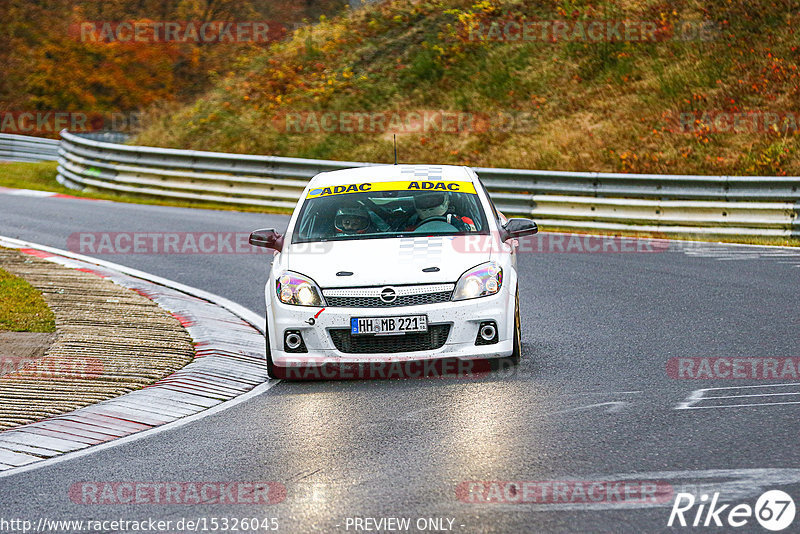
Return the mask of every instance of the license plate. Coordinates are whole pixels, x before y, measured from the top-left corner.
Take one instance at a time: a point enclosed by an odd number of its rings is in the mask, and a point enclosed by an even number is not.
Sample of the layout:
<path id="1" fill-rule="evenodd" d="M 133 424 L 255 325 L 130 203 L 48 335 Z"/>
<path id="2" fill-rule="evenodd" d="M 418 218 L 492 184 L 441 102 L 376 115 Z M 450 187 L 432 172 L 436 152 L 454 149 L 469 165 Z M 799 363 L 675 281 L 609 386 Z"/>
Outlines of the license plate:
<path id="1" fill-rule="evenodd" d="M 414 315 L 410 316 L 351 318 L 351 333 L 355 335 L 370 334 L 394 334 L 412 332 L 427 332 L 427 317 L 424 315 Z"/>

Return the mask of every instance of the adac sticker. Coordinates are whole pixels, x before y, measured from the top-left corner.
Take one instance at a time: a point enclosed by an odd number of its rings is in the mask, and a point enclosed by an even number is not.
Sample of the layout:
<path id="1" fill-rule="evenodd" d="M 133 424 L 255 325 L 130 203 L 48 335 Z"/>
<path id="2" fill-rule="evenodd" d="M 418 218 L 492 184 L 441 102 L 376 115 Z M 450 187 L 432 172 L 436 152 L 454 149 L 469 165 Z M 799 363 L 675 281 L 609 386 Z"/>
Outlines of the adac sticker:
<path id="1" fill-rule="evenodd" d="M 475 194 L 474 186 L 471 182 L 457 181 L 395 181 L 391 182 L 364 183 L 358 184 L 345 184 L 312 189 L 308 193 L 307 198 L 316 198 L 324 196 L 375 191 L 444 191 L 470 193 Z"/>

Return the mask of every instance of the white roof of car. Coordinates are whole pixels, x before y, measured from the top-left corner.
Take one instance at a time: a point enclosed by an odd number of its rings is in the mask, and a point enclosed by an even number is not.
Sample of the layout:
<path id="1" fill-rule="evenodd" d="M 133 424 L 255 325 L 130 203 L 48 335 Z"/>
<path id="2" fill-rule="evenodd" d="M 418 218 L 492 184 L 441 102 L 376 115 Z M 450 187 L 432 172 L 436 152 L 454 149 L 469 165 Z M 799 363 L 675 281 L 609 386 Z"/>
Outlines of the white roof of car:
<path id="1" fill-rule="evenodd" d="M 321 173 L 312 178 L 309 187 L 320 187 L 346 184 L 372 182 L 441 180 L 448 181 L 467 181 L 472 182 L 472 177 L 467 168 L 463 166 L 437 165 L 378 165 L 346 169 Z"/>

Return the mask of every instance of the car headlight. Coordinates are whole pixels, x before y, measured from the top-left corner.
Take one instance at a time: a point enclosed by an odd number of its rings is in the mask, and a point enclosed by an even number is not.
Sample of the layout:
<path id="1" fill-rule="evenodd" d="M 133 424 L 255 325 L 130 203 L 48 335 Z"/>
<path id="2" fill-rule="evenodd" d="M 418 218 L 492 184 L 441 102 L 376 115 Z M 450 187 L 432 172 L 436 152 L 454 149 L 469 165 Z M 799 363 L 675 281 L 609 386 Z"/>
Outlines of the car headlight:
<path id="1" fill-rule="evenodd" d="M 282 303 L 294 305 L 319 307 L 320 306 L 325 306 L 321 291 L 317 285 L 311 278 L 292 272 L 286 272 L 277 279 L 276 284 L 276 293 L 278 298 Z"/>
<path id="2" fill-rule="evenodd" d="M 502 269 L 496 262 L 489 262 L 473 268 L 462 274 L 457 283 L 452 298 L 453 301 L 470 299 L 475 298 L 492 295 L 498 293 L 502 285 Z"/>

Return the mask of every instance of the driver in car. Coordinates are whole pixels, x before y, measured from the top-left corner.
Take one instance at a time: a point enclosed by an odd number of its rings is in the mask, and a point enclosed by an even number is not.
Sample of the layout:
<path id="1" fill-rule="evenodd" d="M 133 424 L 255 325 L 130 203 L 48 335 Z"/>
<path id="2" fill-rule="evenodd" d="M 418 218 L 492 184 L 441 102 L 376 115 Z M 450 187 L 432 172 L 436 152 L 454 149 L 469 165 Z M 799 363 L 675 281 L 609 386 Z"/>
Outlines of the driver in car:
<path id="1" fill-rule="evenodd" d="M 341 207 L 337 211 L 334 222 L 334 226 L 338 235 L 355 235 L 373 233 L 375 230 L 368 212 L 363 206 L 356 205 L 355 206 Z"/>
<path id="2" fill-rule="evenodd" d="M 438 221 L 444 222 L 454 227 L 461 232 L 469 232 L 478 230 L 473 220 L 466 216 L 461 217 L 456 214 L 453 206 L 451 206 L 449 193 L 443 192 L 426 192 L 414 194 L 414 203 L 416 212 L 409 221 L 409 226 L 406 230 L 414 230 L 427 222 Z"/>

